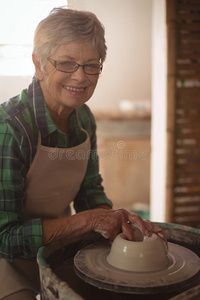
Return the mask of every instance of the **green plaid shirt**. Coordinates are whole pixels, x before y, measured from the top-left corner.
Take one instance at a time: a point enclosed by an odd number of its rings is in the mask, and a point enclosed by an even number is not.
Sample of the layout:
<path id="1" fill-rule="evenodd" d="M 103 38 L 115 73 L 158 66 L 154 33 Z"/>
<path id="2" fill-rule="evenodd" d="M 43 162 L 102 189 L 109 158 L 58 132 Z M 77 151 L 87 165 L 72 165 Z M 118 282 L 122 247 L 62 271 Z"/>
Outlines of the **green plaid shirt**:
<path id="1" fill-rule="evenodd" d="M 74 200 L 74 207 L 77 212 L 93 208 L 98 205 L 105 204 L 112 206 L 111 201 L 107 198 L 101 185 L 102 179 L 99 173 L 98 158 L 96 150 L 96 126 L 94 118 L 87 105 L 81 107 L 74 110 L 70 116 L 68 135 L 64 134 L 55 124 L 52 120 L 43 97 L 39 82 L 34 78 L 28 89 L 23 90 L 21 94 L 7 101 L 0 106 L 0 208 L 0 256 L 11 260 L 15 257 L 20 256 L 27 258 L 31 257 L 35 257 L 39 248 L 42 244 L 42 226 L 41 219 L 35 219 L 24 222 L 21 221 L 26 201 L 25 191 L 26 183 L 26 175 L 36 154 L 38 137 L 38 130 L 40 130 L 42 138 L 42 144 L 49 147 L 55 147 L 66 148 L 78 145 L 83 142 L 85 136 L 81 130 L 82 126 L 89 134 L 91 146 L 91 151 L 87 167 L 87 171 L 79 192 Z"/>

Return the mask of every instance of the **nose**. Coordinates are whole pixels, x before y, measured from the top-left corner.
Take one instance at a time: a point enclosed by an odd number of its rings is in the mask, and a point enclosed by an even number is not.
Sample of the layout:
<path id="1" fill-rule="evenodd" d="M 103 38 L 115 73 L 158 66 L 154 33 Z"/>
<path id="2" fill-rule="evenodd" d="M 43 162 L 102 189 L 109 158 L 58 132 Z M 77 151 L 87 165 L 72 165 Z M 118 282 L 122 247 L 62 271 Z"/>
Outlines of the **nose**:
<path id="1" fill-rule="evenodd" d="M 78 81 L 83 81 L 85 80 L 87 76 L 84 71 L 82 66 L 80 65 L 76 72 L 71 73 L 71 78 Z"/>

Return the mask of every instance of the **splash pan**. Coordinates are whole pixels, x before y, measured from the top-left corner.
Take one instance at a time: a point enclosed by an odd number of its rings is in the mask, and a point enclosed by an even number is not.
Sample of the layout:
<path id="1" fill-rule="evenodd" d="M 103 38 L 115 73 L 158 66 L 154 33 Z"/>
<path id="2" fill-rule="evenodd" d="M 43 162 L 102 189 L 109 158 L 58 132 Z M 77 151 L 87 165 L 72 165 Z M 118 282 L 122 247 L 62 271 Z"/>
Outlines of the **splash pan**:
<path id="1" fill-rule="evenodd" d="M 200 259 L 196 254 L 187 248 L 169 242 L 168 245 L 169 248 L 168 253 L 168 264 L 163 268 L 157 271 L 139 272 L 128 271 L 117 268 L 108 263 L 107 258 L 110 252 L 110 245 L 109 243 L 90 245 L 82 249 L 75 255 L 74 260 L 75 271 L 79 277 L 83 279 L 84 281 L 97 287 L 112 291 L 123 293 L 141 294 L 158 293 L 165 291 L 172 291 L 190 283 L 198 274 L 200 270 Z"/>

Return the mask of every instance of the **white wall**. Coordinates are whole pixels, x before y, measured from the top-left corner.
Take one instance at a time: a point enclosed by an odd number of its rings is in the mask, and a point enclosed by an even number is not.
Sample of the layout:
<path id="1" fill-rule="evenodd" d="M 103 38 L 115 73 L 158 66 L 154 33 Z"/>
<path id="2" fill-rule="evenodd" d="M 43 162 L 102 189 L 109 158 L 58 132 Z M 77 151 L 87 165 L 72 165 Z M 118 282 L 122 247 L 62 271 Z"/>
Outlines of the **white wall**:
<path id="1" fill-rule="evenodd" d="M 24 88 L 27 88 L 31 81 L 32 77 L 33 76 L 0 76 L 0 103 L 4 102 L 5 101 L 9 98 L 19 94 Z"/>
<path id="2" fill-rule="evenodd" d="M 108 110 L 114 110 L 118 109 L 119 101 L 126 99 L 132 101 L 150 101 L 151 95 L 151 34 L 152 0 L 77 0 L 69 0 L 69 5 L 76 9 L 93 11 L 103 24 L 106 31 L 106 37 L 108 49 L 108 53 L 107 58 L 102 75 L 100 79 L 95 93 L 93 98 L 88 102 L 92 109 Z"/>
<path id="3" fill-rule="evenodd" d="M 166 45 L 167 47 L 166 34 L 166 11 L 165 0 L 153 0 L 153 13 L 152 58 L 152 109 L 151 142 L 151 177 L 151 190 L 150 194 L 151 212 L 151 217 L 152 221 L 165 222 L 165 197 L 166 175 L 166 113 L 167 95 L 166 90 L 167 68 L 167 52 Z"/>
<path id="4" fill-rule="evenodd" d="M 104 25 L 106 30 L 106 37 L 108 49 L 108 53 L 106 62 L 96 90 L 94 95 L 88 103 L 93 110 L 117 110 L 120 100 L 141 101 L 146 101 L 150 102 L 151 96 L 151 28 L 152 6 L 152 0 L 69 0 L 69 5 L 77 9 L 89 10 L 95 13 Z M 29 77 L 16 78 L 10 77 L 0 77 L 0 100 L 1 102 L 21 91 L 26 86 L 30 79 Z"/>

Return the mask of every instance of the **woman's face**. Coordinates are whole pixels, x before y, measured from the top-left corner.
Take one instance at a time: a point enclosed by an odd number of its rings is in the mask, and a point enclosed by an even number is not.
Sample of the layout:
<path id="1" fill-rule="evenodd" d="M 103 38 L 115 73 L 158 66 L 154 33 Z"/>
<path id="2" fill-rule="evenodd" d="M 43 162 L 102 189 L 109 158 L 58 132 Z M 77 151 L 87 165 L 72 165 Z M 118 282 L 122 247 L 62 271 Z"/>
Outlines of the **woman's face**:
<path id="1" fill-rule="evenodd" d="M 67 110 L 71 112 L 74 108 L 79 107 L 89 100 L 93 93 L 95 89 L 99 76 L 100 75 L 89 75 L 85 74 L 82 67 L 79 67 L 77 71 L 73 73 L 66 73 L 59 71 L 47 60 L 46 69 L 46 74 L 39 70 L 39 78 L 42 91 L 46 102 L 49 108 L 55 111 L 60 112 Z M 95 64 L 99 62 L 99 55 L 97 50 L 93 48 L 91 42 L 85 43 L 78 43 L 74 42 L 66 45 L 61 45 L 53 55 L 51 55 L 51 59 L 58 61 L 70 61 L 75 62 L 81 65 L 89 63 L 93 63 Z"/>

